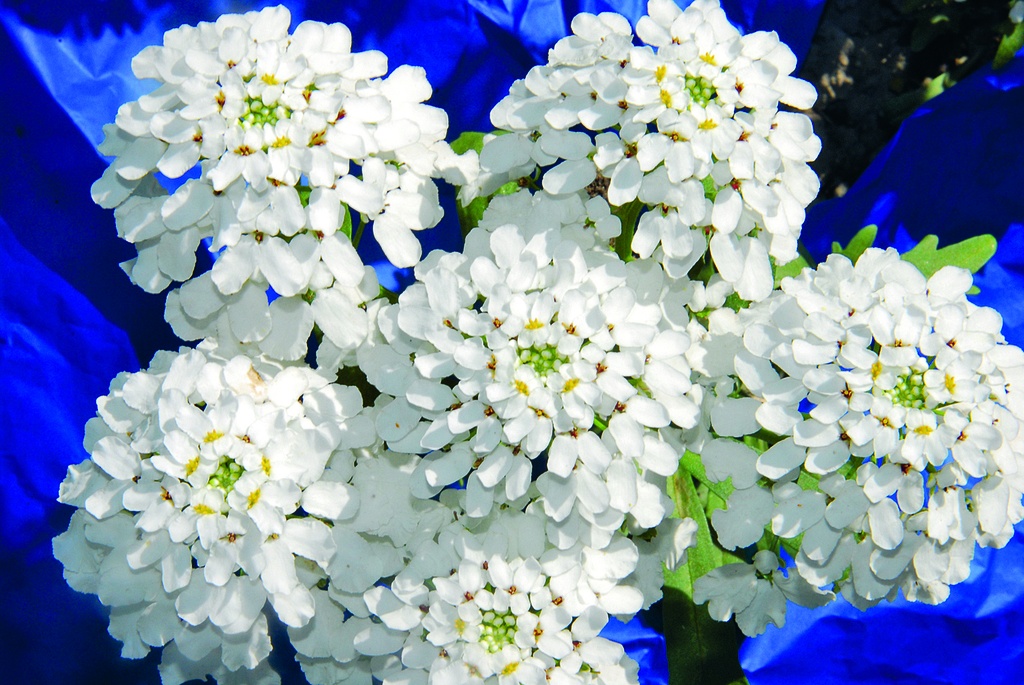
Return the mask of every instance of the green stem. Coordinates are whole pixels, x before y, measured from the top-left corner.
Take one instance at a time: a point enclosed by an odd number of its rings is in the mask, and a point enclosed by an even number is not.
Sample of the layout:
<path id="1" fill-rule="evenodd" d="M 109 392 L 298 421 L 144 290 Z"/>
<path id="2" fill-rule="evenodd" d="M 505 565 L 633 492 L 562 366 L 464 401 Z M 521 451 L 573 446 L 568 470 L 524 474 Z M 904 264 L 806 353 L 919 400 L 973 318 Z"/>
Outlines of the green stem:
<path id="1" fill-rule="evenodd" d="M 360 218 L 359 225 L 354 236 L 353 235 L 352 244 L 354 248 L 358 248 L 359 243 L 363 234 L 365 227 L 368 223 L 365 216 L 360 213 Z"/>
<path id="2" fill-rule="evenodd" d="M 692 602 L 693 580 L 727 562 L 722 550 L 714 543 L 704 510 L 692 478 L 682 466 L 678 473 L 669 480 L 669 492 L 676 505 L 675 516 L 693 518 L 697 524 L 697 544 L 688 551 L 687 563 L 676 571 L 665 571 L 665 584 L 663 606 L 663 630 L 666 641 L 670 685 L 734 685 L 747 682 L 740 666 L 738 654 L 740 641 L 736 626 L 731 622 L 722 623 L 712 619 L 705 608 Z"/>

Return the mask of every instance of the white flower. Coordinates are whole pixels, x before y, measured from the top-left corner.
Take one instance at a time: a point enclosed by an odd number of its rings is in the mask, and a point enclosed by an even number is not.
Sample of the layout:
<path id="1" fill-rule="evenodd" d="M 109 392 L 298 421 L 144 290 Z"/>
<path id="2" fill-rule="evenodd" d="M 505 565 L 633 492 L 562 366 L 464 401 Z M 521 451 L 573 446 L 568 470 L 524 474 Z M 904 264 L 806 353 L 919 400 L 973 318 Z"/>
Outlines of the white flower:
<path id="1" fill-rule="evenodd" d="M 762 300 L 773 290 L 769 256 L 782 264 L 796 258 L 796 242 L 806 207 L 818 192 L 818 179 L 807 165 L 821 148 L 806 115 L 778 111 L 780 104 L 807 109 L 816 96 L 811 85 L 790 76 L 797 60 L 773 33 L 758 32 L 743 36 L 727 20 L 717 1 L 695 2 L 683 11 L 667 0 L 652 0 L 637 26 L 637 35 L 648 45 L 634 46 L 624 18 L 613 15 L 580 15 L 573 23 L 574 35 L 561 40 L 550 52 L 548 65 L 534 67 L 491 112 L 492 124 L 511 133 L 487 138 L 480 159 L 483 172 L 477 184 L 463 190 L 464 202 L 477 194 L 490 195 L 504 182 L 520 178 L 533 185 L 539 167 L 541 185 L 548 193 L 603 195 L 614 208 L 637 202 L 645 209 L 631 249 L 642 257 L 656 256 L 670 273 L 685 273 L 710 248 L 714 267 L 743 299 Z"/>
<path id="2" fill-rule="evenodd" d="M 442 215 L 434 179 L 442 176 L 463 182 L 475 174 L 472 158 L 458 158 L 444 141 L 448 119 L 442 111 L 422 103 L 432 94 L 421 67 L 400 66 L 386 77 L 387 60 L 380 52 L 352 53 L 350 31 L 341 24 L 302 23 L 289 35 L 290 12 L 278 6 L 170 31 L 163 45 L 147 48 L 132 61 L 137 76 L 161 83 L 155 92 L 121 107 L 101 149 L 116 159 L 93 188 L 93 198 L 104 207 L 114 208 L 119 234 L 137 246 L 139 256 L 122 265 L 134 281 L 149 292 L 159 292 L 175 281 L 186 284 L 168 300 L 168 317 L 176 333 L 189 341 L 215 335 L 240 343 L 257 343 L 262 352 L 290 361 L 302 358 L 314 324 L 346 355 L 366 336 L 365 317 L 352 311 L 380 292 L 350 243 L 370 224 L 387 257 L 398 267 L 413 266 L 422 252 L 413 232 L 434 226 Z M 195 251 L 205 238 L 219 254 L 212 282 L 194 286 Z M 175 179 L 199 165 L 199 178 L 186 181 L 169 196 L 156 181 L 156 173 Z M 338 315 L 310 302 L 325 291 L 331 303 L 346 311 Z"/>
<path id="3" fill-rule="evenodd" d="M 271 649 L 263 610 L 267 600 L 280 621 L 296 629 L 307 624 L 316 610 L 310 586 L 333 566 L 339 533 L 360 509 L 360 492 L 345 461 L 351 451 L 374 443 L 358 390 L 330 384 L 307 368 L 283 368 L 245 357 L 222 359 L 207 345 L 203 349 L 157 354 L 149 370 L 116 378 L 109 395 L 98 400 L 99 414 L 87 427 L 86 446 L 93 458 L 70 470 L 61 490 L 61 501 L 78 507 L 68 531 L 54 540 L 55 555 L 65 564 L 71 586 L 96 595 L 111 608 L 111 633 L 124 642 L 126 653 L 140 658 L 150 647 L 174 643 L 179 651 L 165 652 L 164 669 L 177 675 L 259 669 Z M 211 650 L 219 650 L 219 666 L 204 659 Z"/>
<path id="4" fill-rule="evenodd" d="M 769 521 L 774 534 L 787 539 L 802 537 L 796 560 L 800 574 L 815 587 L 837 582 L 851 601 L 871 603 L 892 595 L 898 587 L 926 601 L 938 601 L 957 579 L 951 568 L 950 554 L 966 555 L 962 544 L 1003 545 L 1021 514 L 1021 492 L 1015 483 L 1021 467 L 1020 406 L 1015 387 L 1024 361 L 1024 352 L 1003 342 L 997 315 L 966 300 L 970 274 L 948 266 L 927 279 L 893 250 L 868 249 L 854 266 L 840 254 L 782 283 L 782 291 L 732 317 L 718 316 L 702 344 L 703 350 L 722 346 L 725 357 L 703 367 L 723 376 L 709 376 L 710 434 L 693 440 L 689 448 L 701 453 L 709 479 L 731 479 L 735 488 L 725 509 L 713 513 L 712 522 L 724 547 L 744 547 L 758 542 Z M 771 436 L 762 452 L 742 443 L 714 436 L 744 437 L 756 434 Z"/>

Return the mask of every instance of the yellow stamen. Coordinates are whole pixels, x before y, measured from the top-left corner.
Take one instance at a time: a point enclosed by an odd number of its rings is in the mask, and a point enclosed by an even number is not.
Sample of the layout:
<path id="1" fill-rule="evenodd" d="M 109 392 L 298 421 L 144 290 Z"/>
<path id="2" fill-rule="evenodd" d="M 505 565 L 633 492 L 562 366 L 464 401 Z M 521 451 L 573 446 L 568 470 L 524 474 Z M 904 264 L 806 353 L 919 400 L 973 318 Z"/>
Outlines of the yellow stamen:
<path id="1" fill-rule="evenodd" d="M 884 368 L 880 361 L 876 360 L 872 365 L 871 369 L 872 379 L 877 380 L 881 374 Z"/>

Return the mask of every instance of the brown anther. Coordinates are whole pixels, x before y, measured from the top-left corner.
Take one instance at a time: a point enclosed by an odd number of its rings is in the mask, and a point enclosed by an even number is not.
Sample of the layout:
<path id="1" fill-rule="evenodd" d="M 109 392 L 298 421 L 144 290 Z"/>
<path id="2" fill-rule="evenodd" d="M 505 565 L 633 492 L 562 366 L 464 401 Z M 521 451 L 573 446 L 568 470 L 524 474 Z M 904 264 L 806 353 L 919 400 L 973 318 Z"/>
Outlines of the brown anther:
<path id="1" fill-rule="evenodd" d="M 538 626 L 533 630 L 533 636 L 535 639 L 539 639 L 543 634 L 543 629 Z"/>
<path id="2" fill-rule="evenodd" d="M 957 344 L 957 343 L 956 338 L 952 339 L 946 343 L 949 348 L 955 349 Z"/>
<path id="3" fill-rule="evenodd" d="M 226 538 L 229 543 L 233 543 L 237 540 L 237 536 L 235 533 L 231 532 L 226 537 Z"/>
<path id="4" fill-rule="evenodd" d="M 574 649 L 578 649 L 582 644 L 582 642 L 577 640 L 573 640 L 572 643 Z"/>
<path id="5" fill-rule="evenodd" d="M 448 320 L 447 318 L 443 320 L 443 324 L 447 327 L 451 329 L 455 329 L 452 323 L 449 318 Z"/>
<path id="6" fill-rule="evenodd" d="M 482 562 L 482 569 L 485 570 L 489 570 L 489 564 L 486 560 Z"/>
<path id="7" fill-rule="evenodd" d="M 215 100 L 218 106 L 218 109 L 223 108 L 226 102 L 226 97 L 222 91 L 217 94 Z"/>
<path id="8" fill-rule="evenodd" d="M 503 325 L 503 321 L 502 321 L 496 317 L 492 320 L 492 324 L 495 328 L 499 328 Z"/>
<path id="9" fill-rule="evenodd" d="M 344 119 L 347 115 L 346 111 L 344 108 L 340 109 L 338 113 L 337 120 L 339 120 Z"/>
<path id="10" fill-rule="evenodd" d="M 568 324 L 563 324 L 563 327 L 568 335 L 575 335 L 577 330 L 574 324 L 570 323 Z"/>
<path id="11" fill-rule="evenodd" d="M 480 467 L 485 459 L 482 457 L 478 457 L 474 462 L 472 468 L 476 469 Z M 486 565 L 486 562 L 483 563 Z"/>
<path id="12" fill-rule="evenodd" d="M 574 426 L 569 432 L 569 434 L 572 438 L 577 439 L 578 437 L 578 428 Z"/>
<path id="13" fill-rule="evenodd" d="M 741 82 L 737 80 L 735 87 L 737 93 L 742 93 L 744 86 Z"/>
<path id="14" fill-rule="evenodd" d="M 140 476 L 137 475 L 132 477 L 132 481 L 135 483 L 138 483 L 140 479 Z"/>
<path id="15" fill-rule="evenodd" d="M 428 613 L 429 612 L 429 608 L 426 604 L 422 604 L 418 607 L 420 611 L 424 613 Z"/>
<path id="16" fill-rule="evenodd" d="M 327 131 L 325 129 L 320 131 L 313 134 L 310 138 L 308 145 L 311 147 L 324 145 L 326 142 L 326 135 Z"/>
<path id="17" fill-rule="evenodd" d="M 730 184 L 729 184 L 732 189 L 736 191 L 739 191 L 741 187 L 741 183 L 738 179 L 733 179 Z"/>
<path id="18" fill-rule="evenodd" d="M 475 597 L 468 591 L 464 593 L 464 598 L 466 602 L 472 601 Z"/>
<path id="19" fill-rule="evenodd" d="M 163 500 L 173 503 L 173 498 L 170 494 L 165 488 L 161 487 L 162 492 L 161 496 Z"/>
<path id="20" fill-rule="evenodd" d="M 238 63 L 233 60 L 228 60 L 226 64 L 227 68 L 229 69 L 233 68 L 238 65 L 236 64 Z"/>
<path id="21" fill-rule="evenodd" d="M 247 145 L 243 144 L 234 150 L 235 154 L 242 156 L 248 156 L 254 154 L 255 151 Z"/>
<path id="22" fill-rule="evenodd" d="M 521 451 L 521 446 L 519 445 L 515 445 L 512 450 L 513 456 L 517 456 L 519 455 Z"/>
<path id="23" fill-rule="evenodd" d="M 627 102 L 625 100 L 621 100 L 617 103 L 619 108 L 623 110 L 627 110 L 629 106 Z"/>
<path id="24" fill-rule="evenodd" d="M 739 142 L 745 141 L 749 139 L 750 135 L 751 134 L 747 131 L 742 131 L 738 139 Z"/>
<path id="25" fill-rule="evenodd" d="M 485 406 L 484 413 L 485 417 L 490 417 L 495 415 L 495 411 L 491 406 L 487 406 L 486 408 Z"/>
<path id="26" fill-rule="evenodd" d="M 514 595 L 517 591 L 517 586 L 513 585 L 509 587 L 508 591 L 510 595 Z"/>
<path id="27" fill-rule="evenodd" d="M 616 402 L 616 404 L 614 408 L 614 411 L 621 413 L 622 413 L 626 411 L 626 405 L 621 402 Z"/>
<path id="28" fill-rule="evenodd" d="M 602 363 L 598 362 L 596 365 L 596 371 L 598 374 L 602 373 L 606 371 L 608 367 L 606 366 Z"/>
<path id="29" fill-rule="evenodd" d="M 193 142 L 198 143 L 202 143 L 203 141 L 203 136 L 201 132 L 197 132 L 192 138 Z"/>
<path id="30" fill-rule="evenodd" d="M 563 602 L 564 601 L 563 597 L 560 596 L 553 599 L 552 602 L 555 606 L 560 606 Z"/>
<path id="31" fill-rule="evenodd" d="M 517 185 L 521 188 L 525 188 L 530 185 L 530 181 L 529 177 L 522 177 L 517 180 Z"/>
<path id="32" fill-rule="evenodd" d="M 610 183 L 610 179 L 599 174 L 585 189 L 589 197 L 593 198 L 599 196 L 607 198 L 607 194 Z"/>
<path id="33" fill-rule="evenodd" d="M 265 236 L 264 232 L 257 231 L 252 234 L 254 239 L 257 244 L 261 244 Z"/>
<path id="34" fill-rule="evenodd" d="M 962 430 L 961 433 L 957 436 L 957 441 L 960 442 L 966 441 L 968 437 Z"/>
<path id="35" fill-rule="evenodd" d="M 627 66 L 628 62 L 628 60 L 624 59 L 619 62 L 619 64 L 620 68 L 624 68 Z"/>
<path id="36" fill-rule="evenodd" d="M 888 428 L 892 427 L 891 420 L 887 417 L 883 417 L 879 422 L 881 426 Z"/>
<path id="37" fill-rule="evenodd" d="M 847 400 L 851 399 L 854 393 L 849 387 L 847 387 L 841 391 L 841 395 Z"/>

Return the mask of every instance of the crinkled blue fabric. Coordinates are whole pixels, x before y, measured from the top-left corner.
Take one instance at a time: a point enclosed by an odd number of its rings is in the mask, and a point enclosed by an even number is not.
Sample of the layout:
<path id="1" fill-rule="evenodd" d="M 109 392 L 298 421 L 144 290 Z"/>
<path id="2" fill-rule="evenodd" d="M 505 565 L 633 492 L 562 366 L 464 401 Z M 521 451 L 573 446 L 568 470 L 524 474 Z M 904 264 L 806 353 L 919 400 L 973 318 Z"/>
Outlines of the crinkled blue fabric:
<path id="1" fill-rule="evenodd" d="M 44 3 L 10 0 L 0 10 L 0 52 L 13 95 L 0 113 L 0 141 L 6 162 L 0 168 L 0 285 L 3 396 L 0 487 L 0 656 L 9 682 L 158 683 L 154 655 L 138 663 L 119 659 L 119 645 L 106 634 L 105 612 L 94 598 L 76 594 L 62 582 L 60 565 L 49 556 L 47 539 L 65 528 L 70 511 L 52 500 L 67 465 L 84 459 L 80 430 L 112 376 L 179 344 L 162 319 L 162 298 L 134 289 L 116 265 L 134 252 L 116 239 L 112 214 L 91 204 L 87 189 L 105 166 L 93 149 L 118 106 L 150 89 L 130 75 L 130 58 L 169 27 L 275 3 L 102 0 L 92 3 Z M 987 231 L 1001 237 L 1000 255 L 980 276 L 981 301 L 1002 311 L 1011 341 L 1023 342 L 1024 215 L 1019 170 L 1022 60 L 998 74 L 982 73 L 928 104 L 906 124 L 894 142 L 844 198 L 819 205 L 810 212 L 805 237 L 820 257 L 833 239 L 845 240 L 864 223 L 879 223 L 884 241 L 903 247 L 927 233 L 938 233 L 944 242 Z M 741 660 L 754 685 L 781 683 L 1018 683 L 1024 681 L 1019 628 L 1024 597 L 1024 533 L 1018 533 L 1005 550 L 980 550 L 971 580 L 954 589 L 950 602 L 935 608 L 899 603 L 861 613 L 840 603 L 815 613 L 790 606 L 788 625 L 744 644 Z M 643 9 L 642 1 L 466 0 L 461 1 L 292 0 L 293 20 L 343 21 L 352 28 L 356 49 L 382 49 L 392 62 L 422 65 L 436 89 L 432 103 L 448 110 L 452 131 L 488 129 L 488 110 L 565 31 L 577 11 L 619 11 L 634 21 Z M 804 56 L 825 0 L 723 0 L 730 17 L 745 30 L 775 29 L 800 58 Z M 624 643 L 641 665 L 642 683 L 667 683 L 663 638 L 640 621 L 609 625 L 605 635 Z M 283 634 L 276 634 L 273 660 L 288 682 L 302 682 Z M 450 235 L 454 210 L 446 198 Z M 436 239 L 443 228 L 422 234 Z"/>

